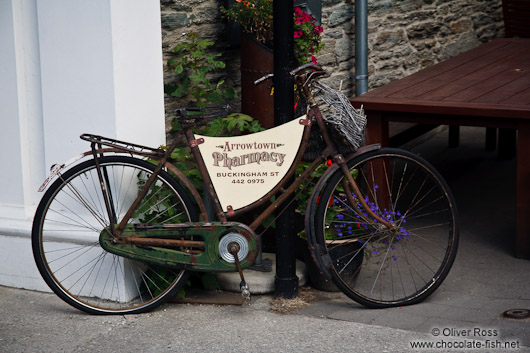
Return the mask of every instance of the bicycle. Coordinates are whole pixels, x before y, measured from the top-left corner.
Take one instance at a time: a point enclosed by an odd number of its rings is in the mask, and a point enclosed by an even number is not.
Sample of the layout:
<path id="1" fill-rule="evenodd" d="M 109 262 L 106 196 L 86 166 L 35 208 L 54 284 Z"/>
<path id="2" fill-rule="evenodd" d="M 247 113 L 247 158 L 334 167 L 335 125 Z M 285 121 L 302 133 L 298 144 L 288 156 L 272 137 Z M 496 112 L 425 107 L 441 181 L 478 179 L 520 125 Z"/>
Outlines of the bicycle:
<path id="1" fill-rule="evenodd" d="M 55 165 L 40 190 L 48 188 L 37 209 L 32 230 L 32 247 L 37 267 L 49 287 L 68 304 L 91 314 L 129 314 L 149 311 L 163 303 L 185 284 L 190 271 L 239 271 L 243 296 L 250 297 L 242 271 L 253 263 L 259 251 L 258 227 L 319 170 L 323 171 L 308 200 L 304 219 L 305 233 L 312 257 L 324 276 L 331 279 L 350 298 L 368 307 L 377 308 L 415 304 L 428 297 L 445 279 L 455 259 L 458 241 L 458 217 L 453 196 L 442 176 L 425 160 L 407 151 L 373 145 L 360 147 L 364 115 L 341 101 L 332 108 L 344 111 L 324 117 L 316 100 L 327 88 L 315 79 L 325 72 L 315 65 L 306 64 L 291 71 L 298 88 L 308 104 L 302 116 L 278 127 L 241 137 L 211 137 L 194 135 L 192 127 L 209 121 L 219 115 L 217 110 L 181 109 L 177 111 L 186 139 L 204 182 L 216 219 L 208 216 L 206 203 L 188 178 L 170 162 L 171 153 L 178 145 L 177 139 L 165 150 L 87 134 L 80 136 L 91 143 L 91 149 L 65 164 Z M 295 176 L 296 167 L 307 153 L 309 143 L 316 140 L 321 144 L 310 165 L 303 173 Z M 246 224 L 229 220 L 264 205 L 265 209 L 255 220 Z M 349 156 L 340 152 L 338 141 L 351 139 L 352 135 L 347 130 L 354 127 Z M 272 76 L 268 75 L 258 80 L 257 84 Z"/>

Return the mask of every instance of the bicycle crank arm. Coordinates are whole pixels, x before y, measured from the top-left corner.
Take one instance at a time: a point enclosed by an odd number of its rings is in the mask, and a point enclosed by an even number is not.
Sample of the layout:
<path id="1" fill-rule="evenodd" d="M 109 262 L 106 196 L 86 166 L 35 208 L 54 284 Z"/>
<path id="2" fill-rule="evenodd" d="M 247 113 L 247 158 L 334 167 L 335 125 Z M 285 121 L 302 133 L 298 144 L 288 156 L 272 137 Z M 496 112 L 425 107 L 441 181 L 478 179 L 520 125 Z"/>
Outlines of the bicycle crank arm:
<path id="1" fill-rule="evenodd" d="M 119 237 L 114 237 L 109 228 L 105 228 L 100 234 L 99 241 L 102 247 L 109 252 L 133 260 L 163 266 L 196 271 L 221 272 L 238 271 L 235 261 L 228 248 L 229 244 L 237 243 L 239 248 L 238 255 L 239 266 L 244 269 L 250 266 L 254 261 L 258 253 L 258 237 L 250 228 L 243 224 L 235 222 L 197 222 L 191 223 L 148 225 L 139 224 L 133 225 L 127 225 Z"/>
<path id="2" fill-rule="evenodd" d="M 240 251 L 240 247 L 238 243 L 234 241 L 228 244 L 227 249 L 234 259 L 238 271 L 241 279 L 240 285 L 241 295 L 248 301 L 250 301 L 250 298 L 251 294 L 248 286 L 245 280 L 241 265 L 239 260 L 239 256 L 238 255 Z"/>

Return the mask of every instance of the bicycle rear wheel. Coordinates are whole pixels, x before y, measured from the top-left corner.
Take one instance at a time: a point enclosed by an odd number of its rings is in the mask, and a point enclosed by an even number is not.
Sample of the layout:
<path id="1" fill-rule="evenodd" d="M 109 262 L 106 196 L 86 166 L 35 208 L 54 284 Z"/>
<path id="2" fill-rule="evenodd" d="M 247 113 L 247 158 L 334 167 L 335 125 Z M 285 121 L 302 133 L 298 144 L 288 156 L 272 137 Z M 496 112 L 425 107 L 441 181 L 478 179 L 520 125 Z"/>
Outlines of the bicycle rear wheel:
<path id="1" fill-rule="evenodd" d="M 438 172 L 427 162 L 414 154 L 398 149 L 385 148 L 358 156 L 348 163 L 349 170 L 359 186 L 364 199 L 376 214 L 394 224 L 396 229 L 390 230 L 370 217 L 359 203 L 357 209 L 351 206 L 346 197 L 343 174 L 339 170 L 331 177 L 321 196 L 315 216 L 316 241 L 325 248 L 323 256 L 329 255 L 332 265 L 331 272 L 334 283 L 349 297 L 366 306 L 378 308 L 414 304 L 426 298 L 439 286 L 448 274 L 456 255 L 459 234 L 455 201 L 446 183 Z"/>
<path id="2" fill-rule="evenodd" d="M 38 268 L 44 280 L 57 295 L 72 306 L 92 314 L 130 314 L 148 311 L 161 304 L 181 287 L 188 277 L 185 271 L 150 265 L 134 261 L 106 252 L 99 244 L 99 233 L 110 224 L 101 189 L 94 160 L 88 160 L 66 171 L 49 188 L 39 204 L 33 224 L 32 235 L 33 254 Z M 185 190 L 167 173 L 162 170 L 128 223 L 158 224 L 196 221 L 198 216 Z M 98 159 L 105 178 L 116 220 L 121 219 L 138 194 L 142 185 L 153 172 L 154 166 L 146 161 L 124 156 L 111 156 Z"/>

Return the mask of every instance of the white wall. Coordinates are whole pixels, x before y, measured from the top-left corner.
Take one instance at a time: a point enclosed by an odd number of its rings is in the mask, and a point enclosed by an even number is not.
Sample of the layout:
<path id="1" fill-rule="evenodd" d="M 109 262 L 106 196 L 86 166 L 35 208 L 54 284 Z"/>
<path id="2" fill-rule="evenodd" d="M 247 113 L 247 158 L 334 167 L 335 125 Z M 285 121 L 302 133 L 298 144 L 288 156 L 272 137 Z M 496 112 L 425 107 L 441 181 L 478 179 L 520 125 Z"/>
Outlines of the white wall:
<path id="1" fill-rule="evenodd" d="M 156 147 L 165 142 L 160 11 L 159 0 L 0 0 L 0 133 L 0 162 L 3 168 L 0 174 L 0 284 L 18 287 L 42 289 L 37 283 L 40 277 L 36 271 L 30 251 L 30 229 L 34 211 L 41 196 L 37 191 L 51 164 L 65 161 L 75 155 L 88 150 L 88 143 L 79 139 L 80 134 L 88 132 Z"/>

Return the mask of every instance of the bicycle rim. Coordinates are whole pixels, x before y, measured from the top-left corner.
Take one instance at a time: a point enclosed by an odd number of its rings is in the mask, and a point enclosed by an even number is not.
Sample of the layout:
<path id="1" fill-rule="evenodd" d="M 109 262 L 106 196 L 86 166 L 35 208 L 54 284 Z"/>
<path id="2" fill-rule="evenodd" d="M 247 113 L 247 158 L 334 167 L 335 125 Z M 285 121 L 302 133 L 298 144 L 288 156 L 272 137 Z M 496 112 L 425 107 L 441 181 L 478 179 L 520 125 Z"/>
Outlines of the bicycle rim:
<path id="1" fill-rule="evenodd" d="M 347 165 L 360 188 L 362 196 L 374 213 L 394 224 L 396 230 L 389 230 L 370 216 L 357 202 L 357 209 L 348 202 L 342 173 L 337 171 L 325 188 L 321 200 L 327 200 L 318 205 L 316 223 L 317 241 L 324 245 L 331 260 L 333 281 L 345 294 L 364 305 L 372 307 L 384 307 L 413 304 L 425 299 L 442 283 L 449 271 L 456 255 L 458 236 L 457 214 L 453 197 L 447 185 L 438 172 L 428 163 L 412 153 L 393 149 L 381 149 L 355 158 Z"/>
<path id="2" fill-rule="evenodd" d="M 93 314 L 113 314 L 136 313 L 147 311 L 161 304 L 185 283 L 187 276 L 185 271 L 150 265 L 126 259 L 103 250 L 99 243 L 99 233 L 110 224 L 100 186 L 94 159 L 78 165 L 69 170 L 53 183 L 39 204 L 33 226 L 32 239 L 34 258 L 43 278 L 56 294 L 74 307 Z M 157 224 L 186 222 L 196 220 L 197 215 L 184 189 L 166 173 L 162 172 L 144 198 L 129 223 Z M 122 218 L 137 195 L 142 185 L 152 173 L 154 166 L 144 161 L 128 157 L 112 156 L 99 159 L 104 175 L 114 211 L 118 220 Z"/>

